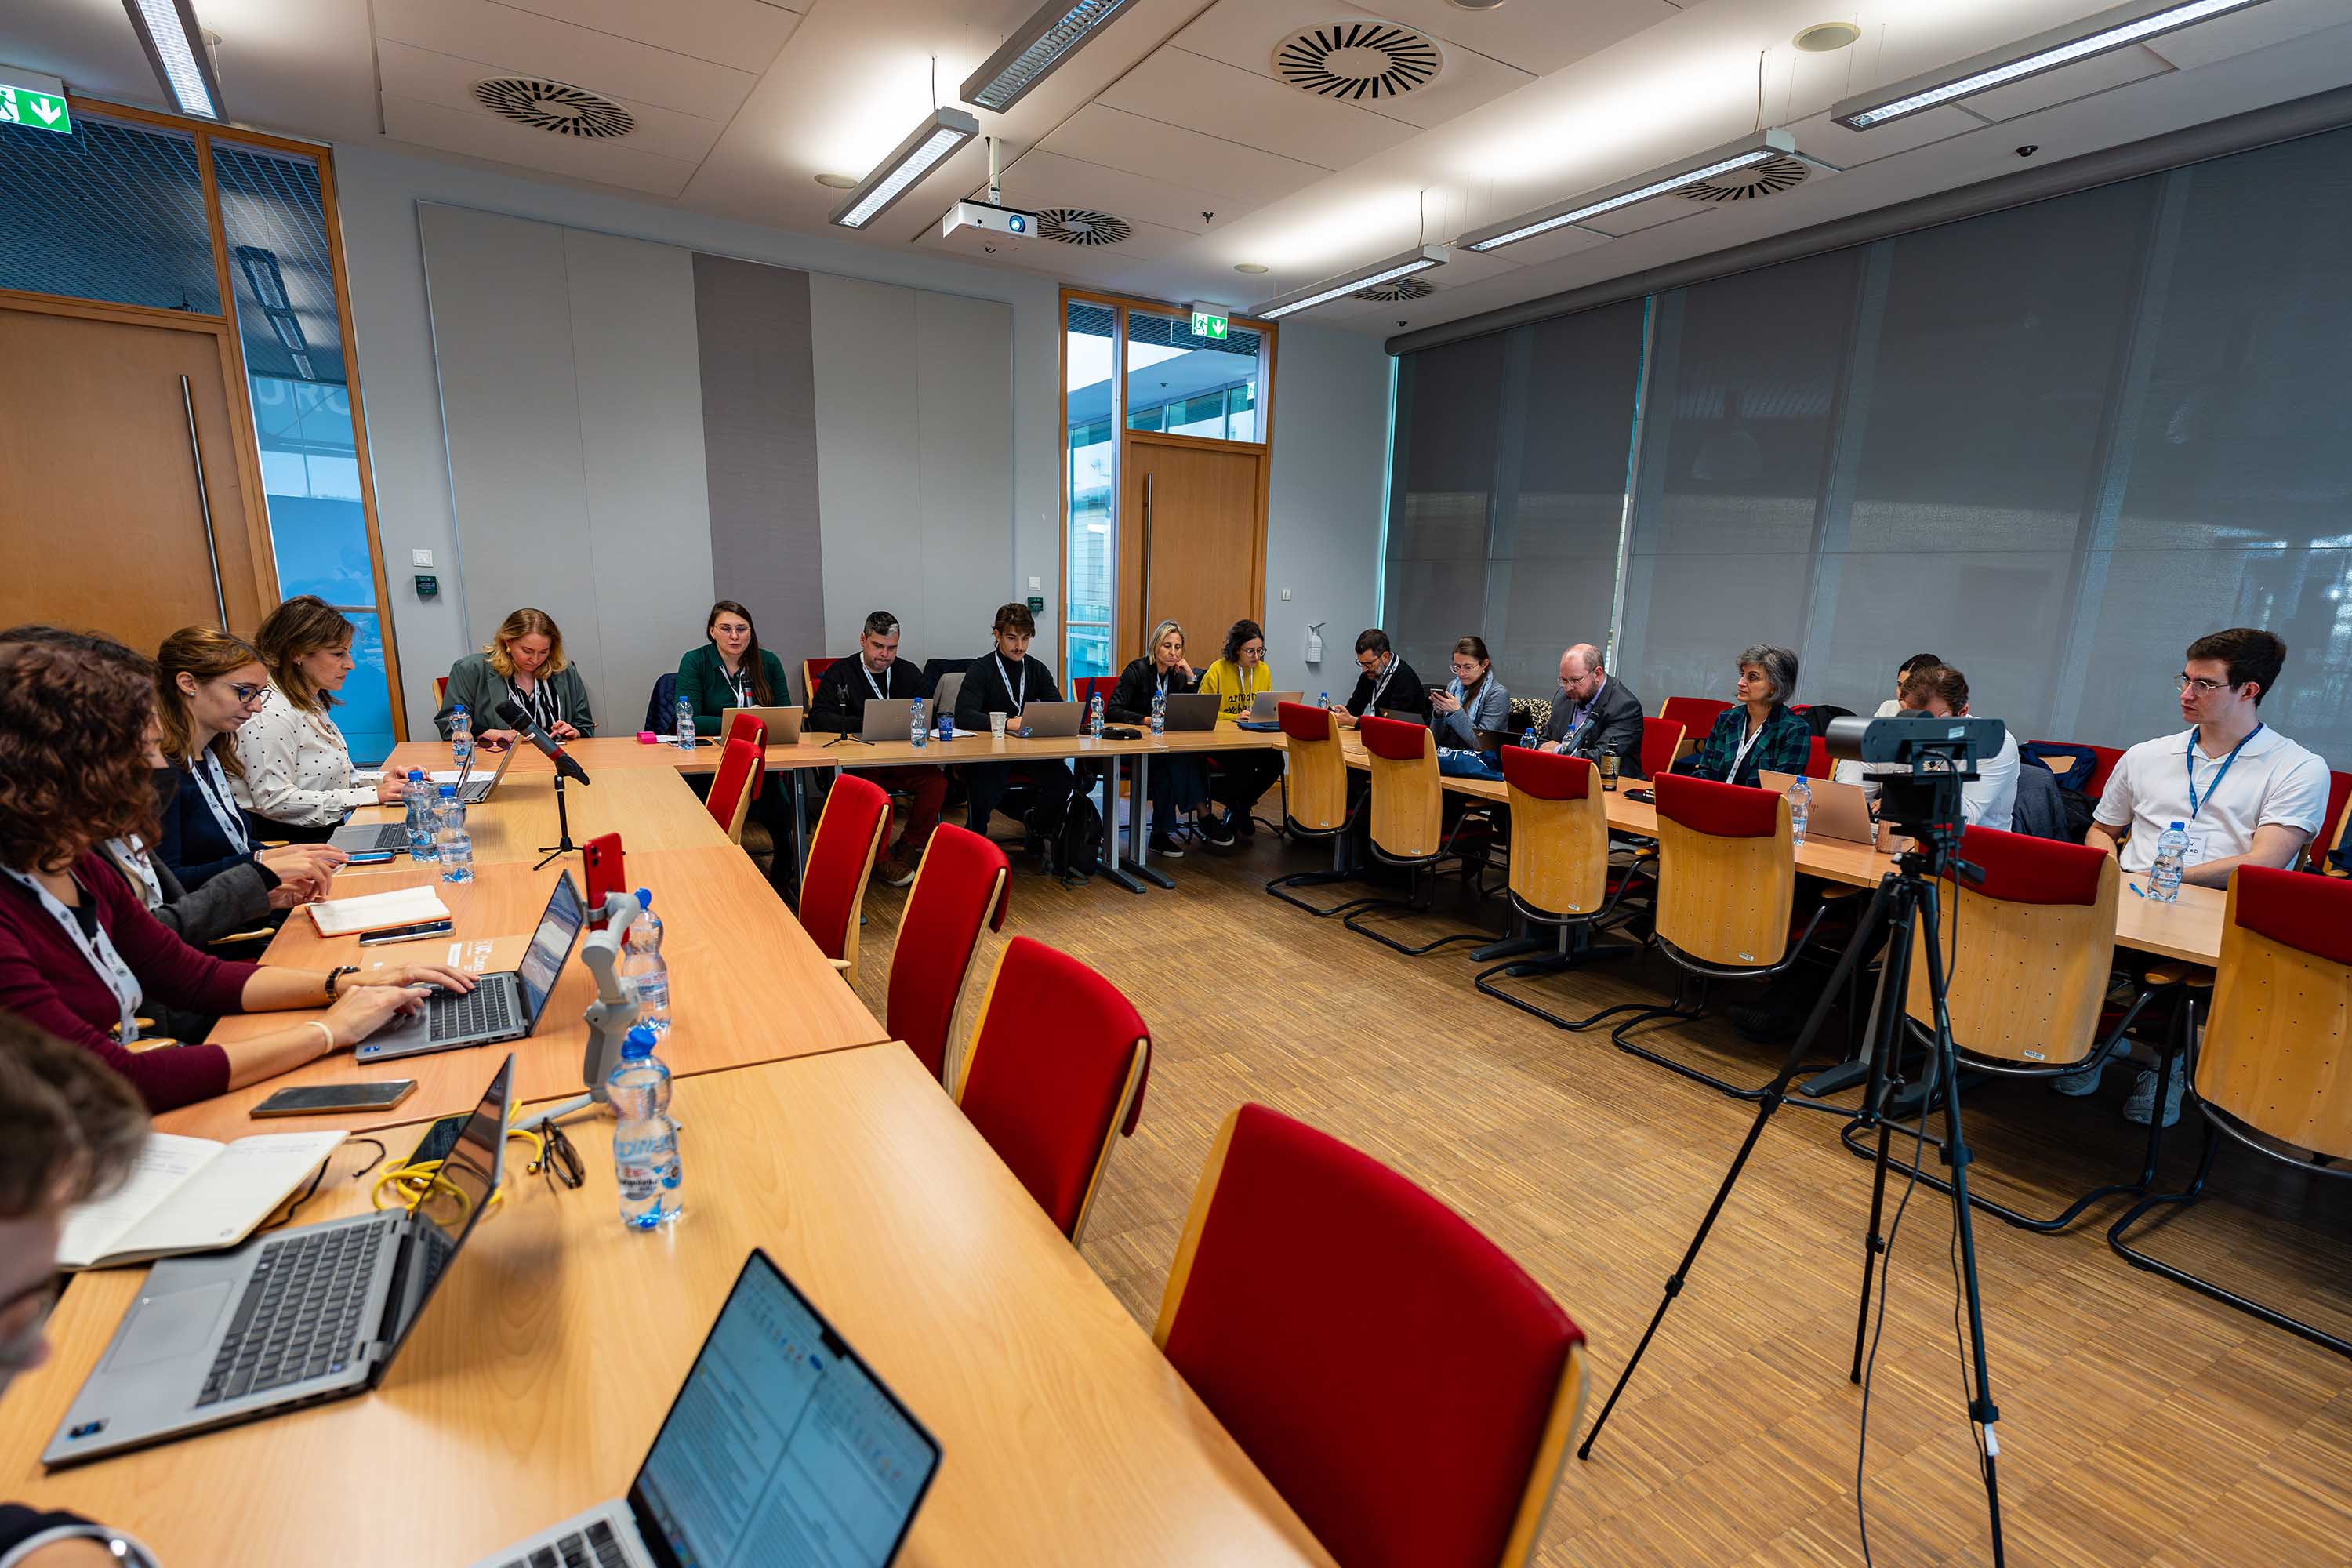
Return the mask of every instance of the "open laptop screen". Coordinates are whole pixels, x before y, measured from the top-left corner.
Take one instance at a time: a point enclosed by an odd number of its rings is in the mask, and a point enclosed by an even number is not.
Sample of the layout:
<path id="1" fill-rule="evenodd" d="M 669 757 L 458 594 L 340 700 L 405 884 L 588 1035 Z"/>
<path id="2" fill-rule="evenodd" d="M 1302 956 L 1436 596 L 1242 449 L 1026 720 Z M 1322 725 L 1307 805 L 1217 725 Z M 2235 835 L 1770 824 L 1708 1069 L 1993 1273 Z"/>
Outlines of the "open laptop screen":
<path id="1" fill-rule="evenodd" d="M 377 1371 L 388 1366 L 450 1264 L 487 1207 L 502 1177 L 506 1122 L 509 1114 L 513 1058 L 509 1055 L 444 1159 L 434 1187 L 414 1212 L 439 1235 L 420 1225 L 407 1244 L 407 1268 L 392 1305 L 385 1338 L 390 1348 Z"/>
<path id="2" fill-rule="evenodd" d="M 751 1562 L 824 1568 L 880 1568 L 894 1557 L 940 1461 L 939 1446 L 760 1250 L 745 1265 L 632 1487 L 629 1499 L 643 1540 L 662 1568 L 710 1568 Z"/>
<path id="3" fill-rule="evenodd" d="M 584 922 L 584 906 L 568 871 L 559 875 L 530 946 L 519 966 L 518 976 L 525 993 L 528 1017 L 534 1027 Z"/>

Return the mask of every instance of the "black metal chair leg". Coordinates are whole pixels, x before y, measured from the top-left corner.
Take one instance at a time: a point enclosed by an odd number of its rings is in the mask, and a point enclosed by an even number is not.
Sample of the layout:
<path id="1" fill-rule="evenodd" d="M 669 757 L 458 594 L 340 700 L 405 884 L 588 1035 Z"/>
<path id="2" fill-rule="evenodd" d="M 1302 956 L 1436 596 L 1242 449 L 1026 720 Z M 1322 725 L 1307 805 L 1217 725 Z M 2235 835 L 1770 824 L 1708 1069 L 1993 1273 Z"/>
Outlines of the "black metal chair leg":
<path id="1" fill-rule="evenodd" d="M 1762 1100 L 1770 1084 L 1742 1086 L 1628 1040 L 1626 1033 L 1645 1024 L 1662 1020 L 1688 1021 L 1699 1017 L 1705 1011 L 1705 977 L 1699 977 L 1697 1000 L 1685 1005 L 1684 985 L 1678 983 L 1675 1002 L 1666 1007 L 1648 1007 L 1620 1024 L 1612 1031 L 1612 1039 L 1618 1048 L 1738 1100 L 1751 1102 Z M 1787 1105 L 1843 1117 L 1852 1117 L 1853 1108 L 1819 1100 L 1799 1093 L 1789 1093 L 1782 1102 Z"/>
<path id="2" fill-rule="evenodd" d="M 1411 867 L 1406 900 L 1360 900 L 1355 911 L 1349 914 L 1342 923 L 1350 931 L 1368 937 L 1405 956 L 1422 956 L 1454 942 L 1489 941 L 1493 933 L 1483 931 L 1454 933 L 1412 947 L 1383 932 L 1360 923 L 1361 916 L 1381 910 L 1417 914 L 1427 913 L 1434 901 L 1434 891 L 1427 903 L 1412 897 L 1423 870 L 1433 868 L 1433 862 L 1429 866 Z"/>

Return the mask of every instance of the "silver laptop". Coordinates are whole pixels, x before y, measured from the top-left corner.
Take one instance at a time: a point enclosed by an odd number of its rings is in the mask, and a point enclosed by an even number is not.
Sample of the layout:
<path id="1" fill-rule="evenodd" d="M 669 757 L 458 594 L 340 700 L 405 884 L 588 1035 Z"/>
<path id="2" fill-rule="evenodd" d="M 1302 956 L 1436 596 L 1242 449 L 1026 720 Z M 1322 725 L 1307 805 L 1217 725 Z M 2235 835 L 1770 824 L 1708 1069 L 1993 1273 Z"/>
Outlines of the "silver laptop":
<path id="1" fill-rule="evenodd" d="M 907 742 L 909 737 L 914 700 L 879 699 L 869 698 L 864 707 L 859 739 L 869 742 Z"/>
<path id="2" fill-rule="evenodd" d="M 1279 706 L 1285 702 L 1297 703 L 1303 702 L 1304 691 L 1268 691 L 1255 694 L 1248 717 L 1250 721 L 1269 724 L 1277 724 L 1279 721 Z"/>
<path id="3" fill-rule="evenodd" d="M 1812 795 L 1807 824 L 1807 838 L 1823 837 L 1871 846 L 1876 843 L 1866 795 L 1861 785 L 1827 779 L 1807 779 Z M 1759 776 L 1760 787 L 1785 794 L 1800 775 L 1772 771 L 1760 771 Z"/>
<path id="4" fill-rule="evenodd" d="M 1024 728 L 1029 738 L 1039 739 L 1070 738 L 1078 735 L 1086 704 L 1074 700 L 1029 702 L 1018 716 L 1018 728 Z"/>
<path id="5" fill-rule="evenodd" d="M 482 974 L 475 989 L 463 994 L 436 990 L 419 1012 L 388 1026 L 354 1047 L 354 1060 L 364 1063 L 522 1038 L 533 1033 L 560 973 L 580 934 L 586 912 L 568 871 L 559 876 L 520 969 Z"/>
<path id="6" fill-rule="evenodd" d="M 722 738 L 729 733 L 737 713 L 750 713 L 762 721 L 765 731 L 764 743 L 768 745 L 792 745 L 799 743 L 803 723 L 804 709 L 797 706 L 750 706 L 725 708 L 720 716 L 719 734 Z"/>
<path id="7" fill-rule="evenodd" d="M 408 850 L 411 847 L 404 816 L 400 819 L 376 824 L 349 825 L 334 830 L 328 841 L 331 847 L 355 854 Z M 458 799 L 469 806 L 485 803 L 501 782 L 521 746 L 518 744 L 507 746 L 492 776 L 485 781 L 473 781 L 474 755 L 469 755 L 456 782 Z M 428 786 L 437 792 L 438 785 L 431 784 L 428 776 Z"/>
<path id="8" fill-rule="evenodd" d="M 748 1259 L 627 1492 L 479 1562 L 475 1568 L 717 1568 L 722 1564 L 759 1564 L 765 1568 L 882 1568 L 897 1556 L 940 1461 L 940 1446 L 761 1249 Z"/>
<path id="9" fill-rule="evenodd" d="M 61 1467 L 362 1391 L 378 1385 L 501 1181 L 513 1061 L 509 1055 L 459 1133 L 440 1170 L 444 1181 L 417 1210 L 396 1209 L 270 1233 L 224 1252 L 164 1259 L 154 1268 L 42 1456 L 46 1464 Z"/>
<path id="10" fill-rule="evenodd" d="M 1197 731 L 1214 730 L 1221 700 L 1214 694 L 1187 693 L 1171 693 L 1165 699 L 1164 727 L 1167 731 Z"/>

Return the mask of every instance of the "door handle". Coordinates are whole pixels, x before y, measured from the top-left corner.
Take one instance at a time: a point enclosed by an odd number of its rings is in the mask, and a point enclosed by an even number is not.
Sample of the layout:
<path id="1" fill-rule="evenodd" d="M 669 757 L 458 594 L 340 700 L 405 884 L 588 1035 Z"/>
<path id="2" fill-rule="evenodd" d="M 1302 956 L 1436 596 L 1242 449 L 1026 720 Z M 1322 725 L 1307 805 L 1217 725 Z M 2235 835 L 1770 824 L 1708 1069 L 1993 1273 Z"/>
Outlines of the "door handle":
<path id="1" fill-rule="evenodd" d="M 1147 472 L 1143 477 L 1141 562 L 1141 625 L 1139 628 L 1148 641 L 1152 623 L 1150 614 L 1150 579 L 1152 540 L 1152 507 L 1154 473 Z M 1143 657 L 1150 658 L 1152 651 L 1147 645 L 1141 651 Z"/>
<path id="2" fill-rule="evenodd" d="M 201 449 L 190 378 L 183 374 L 179 378 L 186 418 L 189 446 L 196 483 L 197 496 L 205 535 L 207 552 L 220 626 L 225 633 L 228 628 L 223 584 L 218 559 L 214 520 L 209 501 L 205 472 Z"/>

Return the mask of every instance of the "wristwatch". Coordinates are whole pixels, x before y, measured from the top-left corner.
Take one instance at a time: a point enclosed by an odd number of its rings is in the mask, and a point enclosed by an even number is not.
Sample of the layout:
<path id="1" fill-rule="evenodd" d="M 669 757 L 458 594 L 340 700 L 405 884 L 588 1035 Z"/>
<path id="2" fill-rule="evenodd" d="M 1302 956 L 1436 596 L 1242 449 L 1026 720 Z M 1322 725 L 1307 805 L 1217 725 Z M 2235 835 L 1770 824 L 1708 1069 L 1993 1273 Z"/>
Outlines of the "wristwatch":
<path id="1" fill-rule="evenodd" d="M 342 965 L 331 970 L 325 984 L 325 994 L 330 1005 L 338 1000 L 340 982 L 344 975 L 359 973 L 359 967 L 355 965 Z"/>

